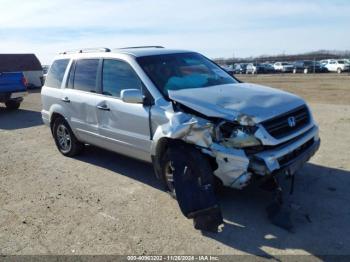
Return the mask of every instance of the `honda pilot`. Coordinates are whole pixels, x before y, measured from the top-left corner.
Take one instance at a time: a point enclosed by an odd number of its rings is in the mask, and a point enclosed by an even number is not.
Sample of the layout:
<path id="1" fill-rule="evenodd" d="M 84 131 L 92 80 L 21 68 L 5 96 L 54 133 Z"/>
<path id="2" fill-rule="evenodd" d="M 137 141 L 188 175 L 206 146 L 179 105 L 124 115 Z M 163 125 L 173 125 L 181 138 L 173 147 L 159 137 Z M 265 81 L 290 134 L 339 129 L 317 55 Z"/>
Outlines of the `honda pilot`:
<path id="1" fill-rule="evenodd" d="M 60 53 L 54 60 L 41 92 L 42 98 L 42 118 L 45 124 L 50 127 L 58 150 L 65 156 L 72 157 L 81 152 L 86 144 L 93 145 L 153 164 L 156 176 L 162 180 L 170 192 L 178 197 L 184 185 L 175 179 L 174 175 L 178 170 L 182 174 L 202 179 L 192 180 L 202 185 L 215 181 L 224 186 L 241 189 L 257 178 L 280 175 L 281 174 L 292 175 L 302 167 L 317 151 L 320 144 L 319 129 L 306 102 L 296 95 L 268 87 L 241 82 L 206 57 L 196 52 L 180 50 L 172 50 L 156 46 L 154 47 L 137 47 L 113 49 L 80 50 Z"/>

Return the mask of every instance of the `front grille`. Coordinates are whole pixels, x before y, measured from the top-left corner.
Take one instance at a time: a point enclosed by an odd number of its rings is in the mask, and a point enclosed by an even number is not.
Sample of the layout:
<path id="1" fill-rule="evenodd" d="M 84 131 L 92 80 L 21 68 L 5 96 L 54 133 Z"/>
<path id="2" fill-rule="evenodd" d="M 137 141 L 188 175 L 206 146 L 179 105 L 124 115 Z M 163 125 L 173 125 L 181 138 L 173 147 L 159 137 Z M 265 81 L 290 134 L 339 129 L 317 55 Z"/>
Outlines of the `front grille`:
<path id="1" fill-rule="evenodd" d="M 302 145 L 291 152 L 279 158 L 278 157 L 278 161 L 281 167 L 282 167 L 285 165 L 286 165 L 292 161 L 296 158 L 301 154 L 307 150 L 314 142 L 314 140 L 313 138 L 311 139 Z"/>
<path id="2" fill-rule="evenodd" d="M 278 139 L 286 136 L 306 126 L 310 121 L 310 115 L 308 110 L 305 105 L 288 112 L 284 114 L 263 122 L 262 124 L 267 131 L 268 131 L 270 135 Z M 294 117 L 294 126 L 289 124 L 289 119 Z"/>

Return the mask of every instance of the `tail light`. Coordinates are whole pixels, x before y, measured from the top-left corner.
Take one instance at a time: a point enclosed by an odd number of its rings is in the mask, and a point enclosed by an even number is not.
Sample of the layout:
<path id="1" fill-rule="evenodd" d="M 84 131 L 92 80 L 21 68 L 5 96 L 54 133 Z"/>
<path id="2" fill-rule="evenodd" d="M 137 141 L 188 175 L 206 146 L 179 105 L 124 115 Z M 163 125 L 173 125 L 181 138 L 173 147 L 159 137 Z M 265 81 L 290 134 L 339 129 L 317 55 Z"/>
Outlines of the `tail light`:
<path id="1" fill-rule="evenodd" d="M 28 83 L 27 79 L 24 77 L 22 77 L 22 83 L 26 88 L 28 84 Z"/>

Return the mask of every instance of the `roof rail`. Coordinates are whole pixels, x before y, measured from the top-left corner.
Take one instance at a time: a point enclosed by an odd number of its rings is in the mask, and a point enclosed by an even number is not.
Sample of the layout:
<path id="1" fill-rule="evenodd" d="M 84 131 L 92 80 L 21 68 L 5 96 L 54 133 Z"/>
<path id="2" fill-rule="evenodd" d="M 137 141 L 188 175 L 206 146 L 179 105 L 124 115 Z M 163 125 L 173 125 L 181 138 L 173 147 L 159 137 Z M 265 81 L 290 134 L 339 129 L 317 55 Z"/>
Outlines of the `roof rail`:
<path id="1" fill-rule="evenodd" d="M 79 53 L 83 53 L 100 52 L 108 52 L 112 51 L 108 48 L 98 47 L 100 48 L 89 48 L 81 49 L 69 50 L 59 53 L 60 54 L 66 54 Z"/>
<path id="2" fill-rule="evenodd" d="M 165 48 L 162 46 L 132 46 L 134 47 L 129 47 L 115 48 L 118 49 L 131 49 L 146 48 Z"/>

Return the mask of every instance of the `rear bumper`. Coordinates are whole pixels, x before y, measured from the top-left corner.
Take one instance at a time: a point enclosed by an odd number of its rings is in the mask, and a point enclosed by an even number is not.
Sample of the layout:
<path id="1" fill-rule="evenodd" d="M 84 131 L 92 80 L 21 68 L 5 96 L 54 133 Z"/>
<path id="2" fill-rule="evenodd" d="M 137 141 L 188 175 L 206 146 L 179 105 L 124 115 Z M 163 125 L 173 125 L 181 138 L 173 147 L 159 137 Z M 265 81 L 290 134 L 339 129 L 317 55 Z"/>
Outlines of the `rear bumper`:
<path id="1" fill-rule="evenodd" d="M 283 72 L 292 72 L 294 68 L 292 67 L 286 67 L 281 70 Z"/>
<path id="2" fill-rule="evenodd" d="M 22 98 L 27 95 L 27 92 L 14 92 L 16 93 L 13 93 L 10 95 L 10 99 Z"/>
<path id="3" fill-rule="evenodd" d="M 47 111 L 43 110 L 41 111 L 42 119 L 43 121 L 46 126 L 50 126 L 50 113 Z"/>
<path id="4" fill-rule="evenodd" d="M 316 152 L 320 146 L 320 139 L 318 133 L 318 128 L 319 127 L 315 126 L 301 137 L 294 141 L 273 149 L 261 152 L 256 154 L 251 157 L 249 166 L 249 170 L 254 173 L 260 175 L 265 175 L 278 173 L 282 173 L 293 174 L 303 166 Z"/>
<path id="5" fill-rule="evenodd" d="M 0 93 L 0 102 L 5 102 L 9 100 L 23 101 L 23 97 L 27 95 L 27 93 L 26 91 L 22 91 L 20 92 L 12 92 Z"/>

